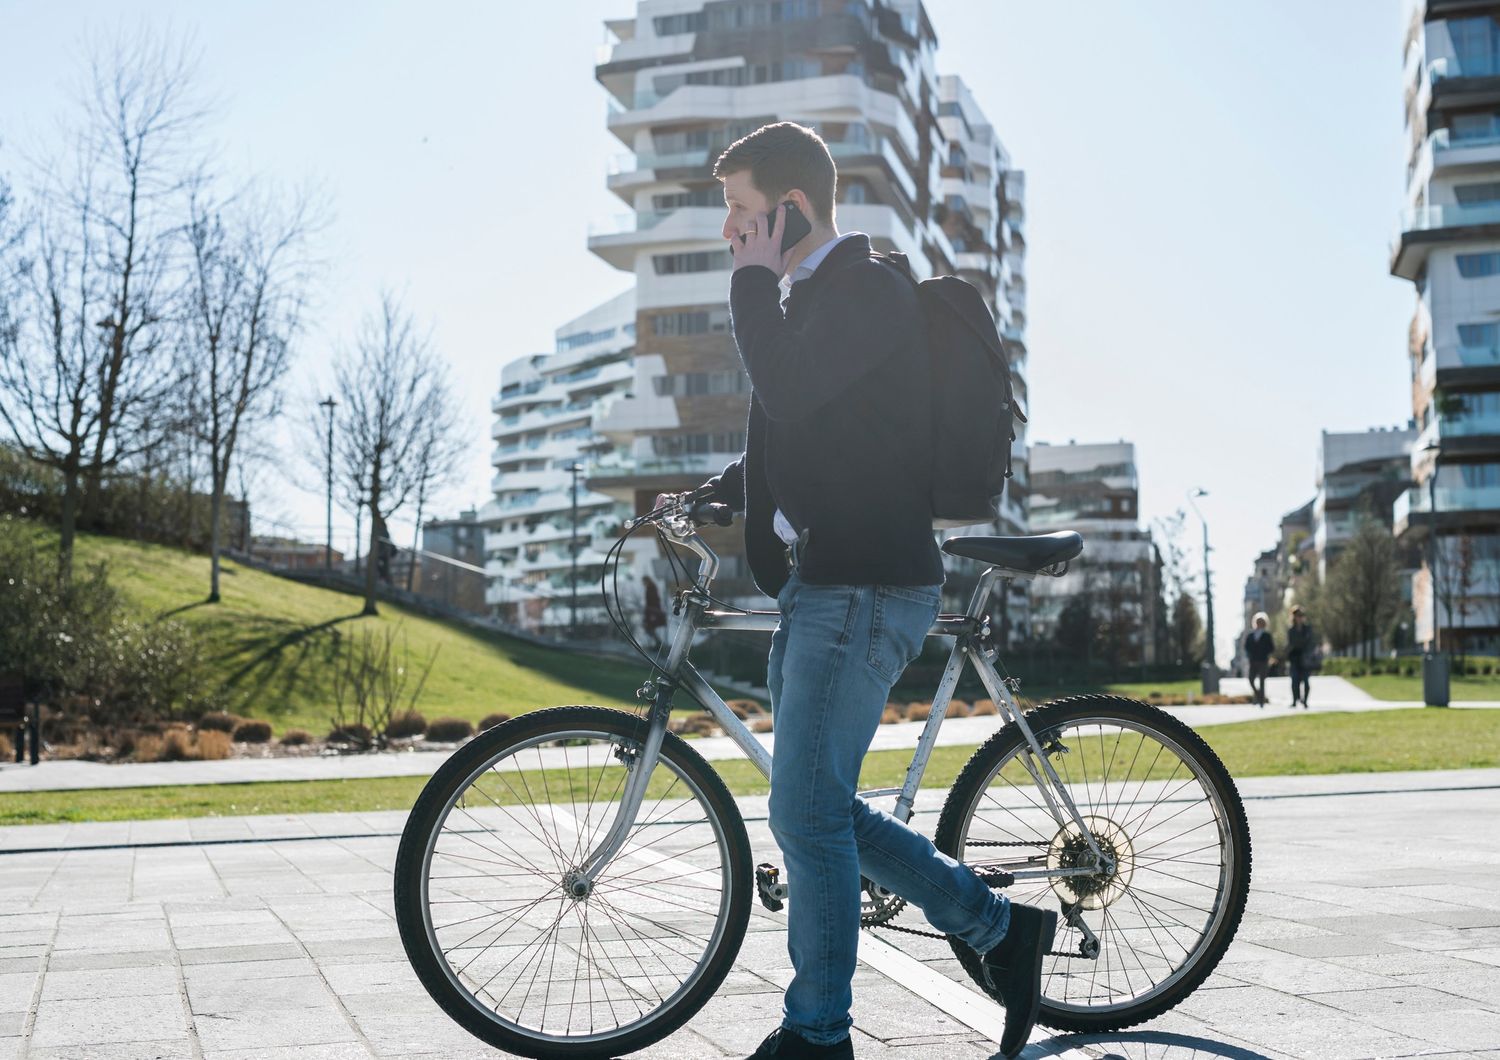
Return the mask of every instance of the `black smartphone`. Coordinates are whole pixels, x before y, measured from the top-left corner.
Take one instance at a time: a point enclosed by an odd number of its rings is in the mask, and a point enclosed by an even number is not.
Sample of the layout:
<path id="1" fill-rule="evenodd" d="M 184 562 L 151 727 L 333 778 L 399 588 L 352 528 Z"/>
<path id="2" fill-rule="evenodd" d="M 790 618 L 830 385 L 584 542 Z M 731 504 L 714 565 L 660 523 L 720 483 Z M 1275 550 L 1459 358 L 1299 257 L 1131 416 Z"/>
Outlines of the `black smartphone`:
<path id="1" fill-rule="evenodd" d="M 811 225 L 792 200 L 788 200 L 781 204 L 785 209 L 786 222 L 780 248 L 784 254 L 797 243 L 811 232 Z M 776 214 L 773 210 L 768 217 L 767 235 L 773 234 L 776 221 Z M 745 237 L 741 235 L 741 243 L 745 242 Z"/>

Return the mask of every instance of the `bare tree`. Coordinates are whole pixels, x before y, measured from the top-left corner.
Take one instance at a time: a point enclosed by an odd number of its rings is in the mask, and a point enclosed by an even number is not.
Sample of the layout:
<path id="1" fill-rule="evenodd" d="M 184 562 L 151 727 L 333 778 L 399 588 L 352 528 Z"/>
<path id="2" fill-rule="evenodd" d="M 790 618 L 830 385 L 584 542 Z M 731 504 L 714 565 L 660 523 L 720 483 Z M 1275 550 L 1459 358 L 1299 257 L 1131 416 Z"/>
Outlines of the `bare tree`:
<path id="1" fill-rule="evenodd" d="M 1337 647 L 1361 646 L 1367 660 L 1372 660 L 1376 646 L 1389 629 L 1402 604 L 1395 544 L 1389 529 L 1376 519 L 1362 516 L 1355 534 L 1337 558 L 1322 589 L 1321 607 L 1325 633 Z"/>
<path id="2" fill-rule="evenodd" d="M 369 559 L 365 572 L 364 614 L 378 614 L 376 600 L 378 557 L 388 538 L 387 521 L 417 493 L 424 476 L 422 453 L 435 431 L 445 439 L 454 433 L 454 409 L 445 369 L 424 337 L 417 334 L 414 322 L 391 294 L 384 295 L 379 313 L 364 320 L 352 354 L 340 357 L 335 367 L 340 429 L 335 449 L 342 480 L 364 489 L 362 500 L 370 514 Z"/>
<path id="3" fill-rule="evenodd" d="M 1434 544 L 1440 554 L 1435 571 L 1428 571 L 1433 576 L 1440 604 L 1450 621 L 1450 638 L 1440 638 L 1445 649 L 1458 656 L 1460 673 L 1462 669 L 1465 632 L 1468 617 L 1474 606 L 1475 572 L 1475 543 L 1473 535 L 1466 530 L 1455 536 L 1440 536 Z M 1440 621 L 1439 615 L 1434 614 L 1434 626 Z"/>
<path id="4" fill-rule="evenodd" d="M 36 183 L 41 191 L 25 241 L 7 255 L 7 327 L 0 329 L 0 419 L 26 457 L 60 472 L 64 481 L 59 558 L 60 577 L 70 578 L 72 549 L 79 518 L 98 510 L 103 476 L 141 449 L 157 424 L 152 412 L 166 390 L 167 305 L 174 280 L 171 241 L 185 175 L 193 170 L 187 154 L 202 114 L 190 100 L 191 63 L 183 51 L 144 35 L 97 49 L 70 142 L 70 162 L 40 165 Z"/>
<path id="5" fill-rule="evenodd" d="M 417 567 L 420 550 L 424 509 L 433 491 L 450 482 L 457 474 L 461 460 L 467 449 L 464 440 L 465 432 L 455 428 L 453 424 L 434 421 L 425 426 L 417 457 L 415 530 L 412 550 L 413 560 L 407 570 L 405 589 L 412 591 L 414 573 Z"/>
<path id="6" fill-rule="evenodd" d="M 191 272 L 185 288 L 181 358 L 191 427 L 204 447 L 209 467 L 210 603 L 220 600 L 220 555 L 223 542 L 223 501 L 243 432 L 280 414 L 282 394 L 279 388 L 289 362 L 291 345 L 300 323 L 310 270 L 303 250 L 311 228 L 307 204 L 301 200 L 286 210 L 251 196 L 227 207 L 193 194 L 185 234 Z"/>

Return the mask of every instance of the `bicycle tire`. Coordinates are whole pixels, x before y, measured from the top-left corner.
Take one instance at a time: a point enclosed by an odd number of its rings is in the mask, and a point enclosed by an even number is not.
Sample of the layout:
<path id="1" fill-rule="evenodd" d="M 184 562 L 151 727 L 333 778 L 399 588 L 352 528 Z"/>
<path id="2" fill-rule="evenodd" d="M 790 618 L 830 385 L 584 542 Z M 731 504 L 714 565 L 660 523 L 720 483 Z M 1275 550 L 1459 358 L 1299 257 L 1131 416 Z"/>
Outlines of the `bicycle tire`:
<path id="1" fill-rule="evenodd" d="M 1162 822 L 1143 828 L 1155 810 L 1121 812 L 1137 762 L 1133 758 L 1119 794 L 1112 804 L 1105 794 L 1116 755 L 1106 761 L 1105 726 L 1117 726 L 1114 750 L 1119 752 L 1121 731 L 1138 733 L 1137 758 L 1148 737 L 1176 753 L 1205 790 L 1221 854 L 1210 918 L 1193 946 L 1162 982 L 1135 996 L 1100 1004 L 1066 1000 L 1069 987 L 1084 974 L 1072 971 L 1072 963 L 1086 957 L 1048 957 L 1043 967 L 1043 998 L 1038 1022 L 1060 1030 L 1079 1032 L 1118 1031 L 1148 1020 L 1172 1008 L 1199 987 L 1222 959 L 1241 921 L 1248 895 L 1251 870 L 1251 843 L 1244 807 L 1231 777 L 1213 750 L 1191 728 L 1157 708 L 1121 697 L 1090 695 L 1053 701 L 1025 715 L 1041 747 L 1068 746 L 1064 738 L 1090 723 L 1098 723 L 1100 747 L 1092 785 L 1087 756 L 1093 741 L 1078 739 L 1079 781 L 1063 780 L 1094 834 L 1110 837 L 1121 856 L 1116 876 L 1085 877 L 1080 881 L 1052 879 L 1018 881 L 1016 885 L 1057 899 L 1059 909 L 1090 902 L 1105 911 L 1100 920 L 1106 930 L 1110 927 L 1109 909 L 1129 896 L 1139 911 L 1144 929 L 1158 947 L 1164 966 L 1173 961 L 1156 935 L 1156 926 L 1178 946 L 1172 927 L 1161 918 L 1175 915 L 1169 901 L 1203 911 L 1186 900 L 1147 890 L 1132 891 L 1138 884 L 1135 873 L 1162 873 L 1157 866 L 1165 861 L 1186 872 L 1186 865 L 1205 865 L 1204 880 L 1216 871 L 1209 862 L 1180 862 L 1163 854 L 1144 859 L 1140 856 L 1165 844 L 1159 836 L 1150 837 L 1154 846 L 1140 847 L 1140 838 Z M 1016 723 L 1009 723 L 976 751 L 956 780 L 943 807 L 935 839 L 937 847 L 958 860 L 992 847 L 970 846 L 976 813 L 991 784 L 1027 745 Z M 1006 811 L 1001 800 L 990 797 L 995 806 L 1020 822 L 1042 822 L 1045 808 L 1035 804 L 1035 812 L 1000 788 L 1012 806 Z M 967 973 L 983 988 L 979 955 L 951 935 L 948 940 Z M 1045 823 L 1056 832 L 1048 849 L 1048 859 L 1065 857 L 1069 839 L 1053 820 Z M 1126 957 L 1134 947 L 1119 952 L 1120 974 L 1106 963 L 1106 989 L 1112 975 L 1122 974 L 1129 990 L 1131 969 Z M 1057 950 L 1063 950 L 1069 937 L 1084 938 L 1059 915 Z M 1150 785 L 1173 783 L 1149 779 L 1158 762 L 1154 759 L 1137 785 L 1137 797 Z M 1018 827 L 1003 819 L 1001 825 L 990 821 L 980 831 L 995 835 Z M 1093 959 L 1093 984 L 1110 944 L 1101 936 L 1101 953 Z M 1099 788 L 1105 814 L 1091 815 L 1094 787 Z M 1176 913 L 1179 923 L 1192 923 L 1197 913 Z M 1150 982 L 1151 971 L 1136 954 L 1142 975 Z M 1182 877 L 1184 882 L 1207 887 L 1198 880 Z M 1182 889 L 1169 881 L 1165 890 Z M 1191 804 L 1171 814 L 1184 814 Z M 1115 937 L 1128 938 L 1122 929 Z M 1063 760 L 1067 754 L 1048 755 Z"/>
<path id="2" fill-rule="evenodd" d="M 730 969 L 742 943 L 749 918 L 753 877 L 750 848 L 742 817 L 723 782 L 703 758 L 676 735 L 664 736 L 657 771 L 674 786 L 683 781 L 692 801 L 702 807 L 704 822 L 713 835 L 722 882 L 722 895 L 704 905 L 704 916 L 717 916 L 705 949 L 680 987 L 658 1006 L 623 1026 L 599 1032 L 571 1033 L 574 1003 L 570 999 L 564 1034 L 546 1030 L 559 946 L 554 936 L 552 958 L 543 987 L 541 1026 L 524 1026 L 528 1000 L 511 1019 L 479 999 L 485 988 L 473 989 L 448 961 L 437 934 L 448 925 L 434 926 L 430 894 L 482 885 L 446 883 L 430 889 L 434 852 L 443 837 L 445 823 L 475 782 L 484 780 L 509 758 L 535 747 L 539 763 L 544 752 L 565 755 L 583 739 L 599 737 L 622 749 L 640 748 L 649 727 L 645 719 L 618 710 L 570 705 L 531 712 L 486 731 L 457 751 L 435 774 L 417 800 L 402 835 L 395 866 L 394 891 L 396 918 L 406 954 L 426 990 L 451 1018 L 485 1043 L 522 1056 L 585 1059 L 615 1056 L 644 1048 L 677 1030 L 710 999 Z M 571 912 L 584 926 L 573 946 L 579 961 L 592 940 L 602 956 L 610 945 L 623 946 L 635 957 L 635 942 L 621 925 L 623 913 L 603 911 L 597 921 L 604 933 L 590 938 L 588 902 L 600 911 L 613 906 L 603 895 L 613 893 L 616 901 L 644 901 L 646 884 L 620 883 L 609 893 L 605 888 L 615 867 L 631 859 L 623 850 L 596 880 L 598 889 L 580 901 L 571 900 L 546 870 L 532 870 L 545 895 L 554 881 L 560 906 L 559 921 Z M 489 830 L 457 829 L 451 834 L 485 835 L 486 842 L 503 841 L 503 875 L 486 868 L 491 877 L 526 875 L 515 871 L 525 842 L 513 833 L 508 841 L 490 824 Z M 593 819 L 586 816 L 583 827 L 574 822 L 570 843 L 583 852 L 600 836 L 584 831 Z M 651 825 L 678 826 L 678 820 L 648 821 L 647 800 L 638 816 L 629 842 Z M 519 923 L 511 906 L 498 913 L 499 900 L 487 899 L 493 910 L 485 915 Z M 547 805 L 569 820 L 577 805 L 551 800 L 549 784 Z M 644 996 L 644 989 L 622 974 L 614 989 Z M 597 767 L 600 784 L 610 770 L 626 773 L 608 759 Z M 669 882 L 674 894 L 690 886 L 680 874 Z M 604 967 L 591 948 L 585 970 Z M 678 871 L 684 863 L 669 855 L 664 871 Z M 598 1008 L 590 979 L 587 1006 Z M 541 959 L 538 947 L 532 990 L 540 973 Z M 604 956 L 612 972 L 619 972 L 613 957 Z M 500 816 L 497 809 L 481 806 L 493 819 Z M 601 978 L 601 990 L 607 998 L 611 986 Z M 541 827 L 544 819 L 539 815 L 527 818 Z M 697 856 L 700 862 L 714 856 L 713 851 Z M 590 773 L 582 768 L 585 785 Z"/>

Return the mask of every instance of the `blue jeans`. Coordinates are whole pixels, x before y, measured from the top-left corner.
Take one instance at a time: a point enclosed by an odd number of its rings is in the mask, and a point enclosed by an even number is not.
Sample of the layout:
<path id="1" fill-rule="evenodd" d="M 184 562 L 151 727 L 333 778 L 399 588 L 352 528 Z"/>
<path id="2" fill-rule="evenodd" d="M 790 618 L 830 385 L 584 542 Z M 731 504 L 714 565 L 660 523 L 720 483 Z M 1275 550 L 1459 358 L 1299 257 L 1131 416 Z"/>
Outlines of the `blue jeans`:
<path id="1" fill-rule="evenodd" d="M 788 945 L 795 976 L 785 995 L 783 1025 L 812 1043 L 837 1043 L 848 1034 L 860 917 L 861 874 L 918 906 L 937 930 L 955 935 L 983 954 L 1005 936 L 1009 922 L 1009 900 L 992 892 L 971 870 L 941 852 L 923 835 L 856 796 L 860 766 L 882 716 L 891 687 L 919 650 L 939 607 L 939 587 L 809 585 L 794 573 L 778 598 L 781 618 L 772 640 L 768 671 L 775 738 L 769 807 L 769 826 L 782 851 L 789 886 Z"/>

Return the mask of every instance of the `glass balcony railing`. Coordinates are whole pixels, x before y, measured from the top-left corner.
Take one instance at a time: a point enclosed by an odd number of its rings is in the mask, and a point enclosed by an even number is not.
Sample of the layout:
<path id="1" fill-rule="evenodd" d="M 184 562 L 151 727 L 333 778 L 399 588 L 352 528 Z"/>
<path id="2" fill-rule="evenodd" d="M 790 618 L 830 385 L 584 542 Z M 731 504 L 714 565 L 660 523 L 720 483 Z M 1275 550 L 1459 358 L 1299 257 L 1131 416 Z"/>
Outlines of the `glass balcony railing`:
<path id="1" fill-rule="evenodd" d="M 1475 57 L 1461 62 L 1457 57 L 1440 57 L 1429 63 L 1429 78 L 1433 84 L 1455 78 L 1490 77 L 1500 75 L 1500 57 L 1499 56 Z"/>
<path id="2" fill-rule="evenodd" d="M 1500 365 L 1500 345 L 1492 345 L 1443 347 L 1438 349 L 1438 363 L 1445 367 L 1452 362 L 1463 367 L 1480 367 Z"/>
<path id="3" fill-rule="evenodd" d="M 688 206 L 664 211 L 637 211 L 633 213 L 615 215 L 603 221 L 591 222 L 588 228 L 588 236 L 617 235 L 651 230 L 676 214 L 701 215 L 704 222 L 718 225 L 722 220 L 724 209 L 714 206 Z"/>
<path id="4" fill-rule="evenodd" d="M 741 454 L 710 453 L 603 463 L 597 464 L 590 468 L 589 477 L 597 479 L 672 474 L 716 474 Z"/>
<path id="5" fill-rule="evenodd" d="M 1440 487 L 1435 490 L 1436 509 L 1438 513 L 1458 511 L 1483 511 L 1500 510 L 1500 487 Z M 1396 522 L 1403 522 L 1412 514 L 1430 514 L 1433 509 L 1428 487 L 1420 486 L 1409 489 L 1399 496 L 1393 506 L 1393 515 Z"/>
<path id="6" fill-rule="evenodd" d="M 692 151 L 677 153 L 653 154 L 622 154 L 612 159 L 609 169 L 610 175 L 658 169 L 707 166 L 717 154 L 706 148 Z"/>
<path id="7" fill-rule="evenodd" d="M 1438 416 L 1438 437 L 1468 437 L 1488 435 L 1500 435 L 1500 413 L 1458 414 L 1449 413 Z"/>
<path id="8" fill-rule="evenodd" d="M 1429 205 L 1406 211 L 1402 214 L 1402 230 L 1407 232 L 1477 225 L 1500 223 L 1500 203 L 1488 203 L 1469 206 L 1453 204 Z"/>

